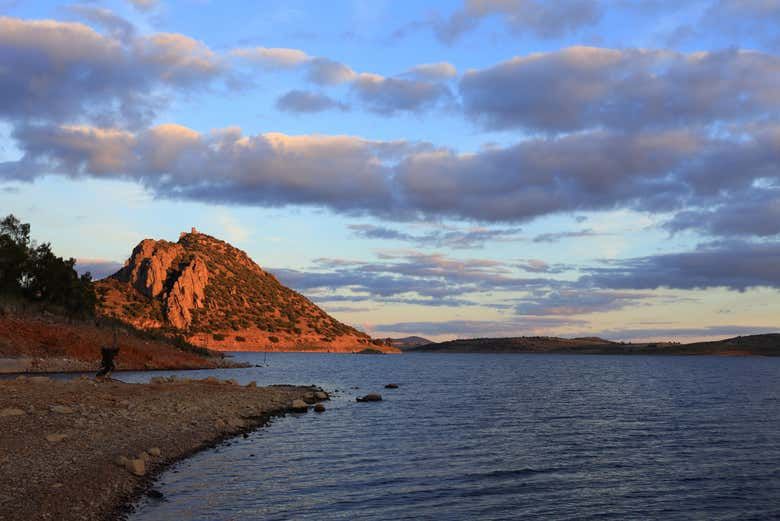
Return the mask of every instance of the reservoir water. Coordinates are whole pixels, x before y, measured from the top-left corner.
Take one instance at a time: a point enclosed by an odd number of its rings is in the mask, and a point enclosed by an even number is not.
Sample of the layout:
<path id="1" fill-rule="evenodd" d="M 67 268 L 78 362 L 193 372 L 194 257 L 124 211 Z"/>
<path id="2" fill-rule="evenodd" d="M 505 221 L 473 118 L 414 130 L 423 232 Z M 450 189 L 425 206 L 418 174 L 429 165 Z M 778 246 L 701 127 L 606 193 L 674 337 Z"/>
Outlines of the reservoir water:
<path id="1" fill-rule="evenodd" d="M 286 415 L 255 432 L 182 461 L 161 476 L 156 487 L 166 499 L 141 501 L 130 520 L 266 520 L 521 519 L 682 519 L 780 519 L 780 358 L 714 357 L 434 354 L 380 356 L 268 353 L 267 366 L 235 370 L 161 373 L 195 377 L 214 375 L 262 385 L 278 383 L 317 384 L 335 395 L 323 414 Z M 385 401 L 374 403 L 355 403 L 355 396 L 380 391 Z M 140 382 L 160 373 L 120 373 L 119 379 Z M 236 358 L 262 365 L 264 354 L 236 354 Z M 383 389 L 386 383 L 399 383 L 399 389 Z"/>

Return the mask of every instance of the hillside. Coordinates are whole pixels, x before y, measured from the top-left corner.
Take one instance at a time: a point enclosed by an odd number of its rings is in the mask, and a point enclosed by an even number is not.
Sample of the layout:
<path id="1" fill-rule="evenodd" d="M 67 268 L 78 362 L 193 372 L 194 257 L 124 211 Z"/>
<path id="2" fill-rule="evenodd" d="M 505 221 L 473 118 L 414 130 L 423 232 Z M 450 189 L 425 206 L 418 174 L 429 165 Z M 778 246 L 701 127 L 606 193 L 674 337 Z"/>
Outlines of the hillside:
<path id="1" fill-rule="evenodd" d="M 56 315 L 36 312 L 16 313 L 0 307 L 0 373 L 8 372 L 95 371 L 100 367 L 100 347 L 112 344 L 114 329 L 109 323 L 99 327 L 94 321 L 86 320 L 82 321 L 68 319 Z M 117 370 L 180 369 L 203 369 L 232 366 L 231 362 L 222 358 L 221 354 L 192 348 L 181 343 L 176 344 L 120 327 L 117 330 L 117 345 L 121 348 L 116 360 Z"/>
<path id="2" fill-rule="evenodd" d="M 426 345 L 406 350 L 415 352 L 462 353 L 548 353 L 571 354 L 603 354 L 626 355 L 634 354 L 659 355 L 745 355 L 780 356 L 780 334 L 764 334 L 731 338 L 717 341 L 685 344 L 668 342 L 654 343 L 627 343 L 615 342 L 595 337 L 587 337 L 570 339 L 554 337 L 522 337 L 463 339 Z"/>
<path id="3" fill-rule="evenodd" d="M 218 350 L 243 351 L 309 351 L 356 352 L 370 346 L 384 351 L 398 352 L 380 342 L 373 343 L 369 336 L 335 320 L 305 297 L 281 284 L 274 276 L 261 268 L 244 252 L 227 243 L 193 229 L 191 233 L 182 233 L 177 243 L 147 238 L 137 245 L 123 268 L 113 275 L 96 283 L 98 296 L 98 310 L 101 315 L 112 317 L 146 330 L 159 330 L 164 333 L 183 336 L 192 344 Z"/>
<path id="4" fill-rule="evenodd" d="M 388 338 L 384 339 L 386 345 L 392 346 L 404 351 L 433 343 L 433 341 L 417 336 L 408 336 L 410 337 L 396 338 Z"/>

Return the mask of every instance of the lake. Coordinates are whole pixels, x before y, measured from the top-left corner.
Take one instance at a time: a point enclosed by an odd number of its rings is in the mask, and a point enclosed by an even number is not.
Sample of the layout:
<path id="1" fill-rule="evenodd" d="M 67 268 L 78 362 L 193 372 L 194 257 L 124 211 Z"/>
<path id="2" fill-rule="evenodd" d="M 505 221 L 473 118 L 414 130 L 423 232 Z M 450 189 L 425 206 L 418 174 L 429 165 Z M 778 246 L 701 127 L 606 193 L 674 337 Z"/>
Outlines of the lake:
<path id="1" fill-rule="evenodd" d="M 138 382 L 160 374 L 237 378 L 240 382 L 316 384 L 335 394 L 323 414 L 288 415 L 249 435 L 196 455 L 164 472 L 156 486 L 166 499 L 141 501 L 130 520 L 141 520 L 434 519 L 459 520 L 482 519 L 757 519 L 780 518 L 780 359 L 748 357 L 587 356 L 569 355 L 417 354 L 377 356 L 323 354 L 268 353 L 266 367 L 189 372 L 120 373 L 117 378 Z M 355 403 L 355 396 L 380 391 L 385 401 L 374 403 Z M 235 358 L 262 365 L 265 354 L 241 353 Z M 386 383 L 399 383 L 399 390 L 383 389 Z"/>

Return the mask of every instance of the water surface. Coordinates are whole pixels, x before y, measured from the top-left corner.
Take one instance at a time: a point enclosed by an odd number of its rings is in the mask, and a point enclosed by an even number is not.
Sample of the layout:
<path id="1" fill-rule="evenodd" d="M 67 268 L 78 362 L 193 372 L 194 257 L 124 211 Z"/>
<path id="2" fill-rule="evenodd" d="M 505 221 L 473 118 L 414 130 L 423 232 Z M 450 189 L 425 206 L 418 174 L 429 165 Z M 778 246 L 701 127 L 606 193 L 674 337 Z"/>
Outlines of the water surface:
<path id="1" fill-rule="evenodd" d="M 289 415 L 245 438 L 196 455 L 163 474 L 157 487 L 167 499 L 142 501 L 131 521 L 145 520 L 420 519 L 780 519 L 780 359 L 711 357 L 443 354 L 384 356 L 272 353 L 267 355 L 268 367 L 196 372 L 262 383 L 316 384 L 336 393 L 325 414 Z M 355 403 L 354 396 L 378 390 L 386 400 L 379 403 Z M 126 381 L 140 381 L 161 373 L 122 373 Z M 261 364 L 264 354 L 238 354 L 237 358 Z M 382 389 L 389 382 L 401 384 L 398 390 Z"/>

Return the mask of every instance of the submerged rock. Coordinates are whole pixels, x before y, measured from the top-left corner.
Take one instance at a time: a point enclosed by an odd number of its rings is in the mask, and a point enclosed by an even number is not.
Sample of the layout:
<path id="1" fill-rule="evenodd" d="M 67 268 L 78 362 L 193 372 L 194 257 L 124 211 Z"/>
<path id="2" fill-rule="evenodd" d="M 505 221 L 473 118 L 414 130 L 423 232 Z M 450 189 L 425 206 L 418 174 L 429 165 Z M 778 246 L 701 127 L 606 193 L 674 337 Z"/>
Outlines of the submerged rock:
<path id="1" fill-rule="evenodd" d="M 318 404 L 315 405 L 314 410 L 315 412 L 320 413 L 325 412 L 326 409 L 324 405 L 318 403 Z"/>
<path id="2" fill-rule="evenodd" d="M 329 396 L 326 392 L 322 391 L 318 391 L 314 393 L 315 398 L 322 401 L 325 400 L 329 400 Z"/>
<path id="3" fill-rule="evenodd" d="M 385 387 L 387 389 L 396 389 L 399 387 L 398 384 L 390 383 L 388 384 L 386 384 Z"/>
<path id="4" fill-rule="evenodd" d="M 371 402 L 382 401 L 382 396 L 379 394 L 375 393 L 371 393 L 359 398 L 355 399 L 359 402 Z"/>

